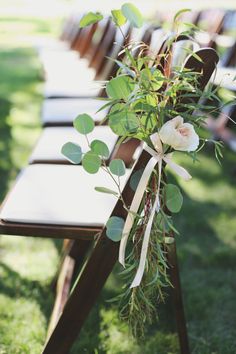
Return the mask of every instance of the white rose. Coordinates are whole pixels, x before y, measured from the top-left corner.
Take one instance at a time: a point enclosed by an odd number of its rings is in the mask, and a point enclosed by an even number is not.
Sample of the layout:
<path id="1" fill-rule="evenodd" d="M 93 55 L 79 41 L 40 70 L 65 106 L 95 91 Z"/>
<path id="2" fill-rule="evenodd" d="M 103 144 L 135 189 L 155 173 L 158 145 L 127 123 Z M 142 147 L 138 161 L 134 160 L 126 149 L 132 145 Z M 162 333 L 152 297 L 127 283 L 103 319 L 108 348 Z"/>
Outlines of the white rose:
<path id="1" fill-rule="evenodd" d="M 162 143 L 169 145 L 176 150 L 183 151 L 194 151 L 198 148 L 199 142 L 199 137 L 196 133 L 192 124 L 188 123 L 184 123 L 184 119 L 180 116 L 176 116 L 176 117 L 169 121 L 165 123 L 162 127 L 159 132 L 160 140 L 161 138 Z"/>

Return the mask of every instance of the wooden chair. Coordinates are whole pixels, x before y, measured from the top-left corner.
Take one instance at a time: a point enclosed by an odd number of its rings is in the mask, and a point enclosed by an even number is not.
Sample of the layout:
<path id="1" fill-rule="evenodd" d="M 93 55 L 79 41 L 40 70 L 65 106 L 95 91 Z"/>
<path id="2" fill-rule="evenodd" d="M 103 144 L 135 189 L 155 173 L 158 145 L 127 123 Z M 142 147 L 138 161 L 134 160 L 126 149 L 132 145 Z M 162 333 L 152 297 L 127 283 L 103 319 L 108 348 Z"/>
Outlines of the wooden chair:
<path id="1" fill-rule="evenodd" d="M 72 37 L 71 49 L 74 50 L 48 51 L 48 50 L 40 52 L 40 57 L 46 74 L 46 80 L 45 97 L 57 97 L 58 94 L 56 88 L 53 92 L 54 83 L 55 86 L 60 85 L 69 86 L 68 81 L 73 78 L 77 81 L 83 82 L 83 85 L 87 84 L 93 79 L 96 72 L 95 70 L 89 67 L 94 51 L 98 50 L 99 40 L 108 30 L 106 24 L 111 21 L 107 19 L 105 19 L 98 24 L 97 23 L 81 29 L 78 28 L 78 22 L 76 25 L 76 34 Z M 64 95 L 68 97 L 77 95 L 67 88 L 68 92 L 64 89 Z M 80 74 L 77 79 L 75 77 Z M 96 31 L 96 36 L 94 35 Z M 86 59 L 82 58 L 86 57 Z M 72 88 L 73 84 L 71 84 Z"/>
<path id="2" fill-rule="evenodd" d="M 72 124 L 72 110 L 73 112 L 73 118 L 82 113 L 87 112 L 87 106 L 83 103 L 87 103 L 89 107 L 89 113 L 95 112 L 104 102 L 93 100 L 69 100 L 69 102 L 76 103 L 76 106 L 70 105 L 71 112 L 67 112 L 67 115 L 64 116 L 63 104 L 68 105 L 67 100 L 63 100 L 48 100 L 44 103 L 43 108 L 47 103 L 53 108 L 55 114 L 55 110 L 54 105 L 59 108 L 58 112 L 59 116 L 51 113 L 47 109 L 47 117 L 43 113 L 44 122 L 44 126 L 48 127 L 43 132 L 30 158 L 30 163 L 51 163 L 49 162 L 58 163 L 65 163 L 65 160 L 60 153 L 61 147 L 66 141 L 66 136 L 69 141 L 81 141 L 84 152 L 86 149 L 86 143 L 85 139 L 75 132 L 70 126 Z M 118 151 L 114 152 L 114 156 L 118 155 L 124 159 L 129 167 L 129 165 L 135 148 L 139 143 L 135 141 L 131 141 L 128 143 L 121 146 L 118 153 Z M 109 127 L 100 127 L 96 127 L 94 133 L 93 132 L 94 137 L 99 136 L 103 136 L 105 142 L 107 142 L 113 152 L 115 146 L 116 140 Z M 148 35 L 152 41 L 150 48 L 154 53 L 154 44 L 153 37 L 160 48 L 155 51 L 155 56 L 163 48 L 162 43 L 167 41 L 162 30 L 159 29 Z M 99 121 L 97 117 L 101 119 L 106 116 L 108 109 L 97 114 L 91 114 L 94 118 L 95 122 Z M 146 35 L 146 31 L 144 28 L 143 32 L 138 32 L 135 39 L 138 41 Z M 91 108 L 91 103 L 94 103 L 95 107 Z M 179 37 L 178 39 L 182 40 L 186 38 Z"/>
<path id="3" fill-rule="evenodd" d="M 236 151 L 236 139 L 235 124 L 232 122 L 236 120 L 235 107 L 233 103 L 222 108 L 218 116 L 218 117 L 209 116 L 207 120 L 207 125 L 209 129 L 212 133 L 215 139 L 221 140 L 227 145 L 234 151 Z M 230 45 L 226 51 L 220 59 L 219 65 L 215 74 L 211 77 L 211 82 L 215 87 L 222 88 L 226 89 L 235 93 L 236 91 L 236 86 L 235 81 L 236 71 L 235 67 L 236 63 L 236 42 L 234 39 L 232 46 Z M 235 15 L 234 17 L 232 13 L 233 18 L 235 21 Z"/>
<path id="4" fill-rule="evenodd" d="M 44 100 L 42 108 L 42 120 L 44 126 L 72 126 L 73 120 L 79 113 L 83 113 L 85 111 L 93 115 L 101 106 L 102 102 L 94 99 L 94 98 L 76 97 L 72 98 L 67 96 L 66 98 L 48 99 Z M 109 77 L 114 76 L 117 69 L 117 66 L 115 62 L 110 60 L 104 60 L 104 56 L 110 56 L 115 59 L 117 56 L 120 49 L 124 44 L 124 39 L 120 36 L 116 38 L 114 36 L 114 24 L 108 22 L 108 27 L 104 32 L 105 37 L 101 43 L 98 43 L 99 50 L 96 50 L 95 54 L 96 60 L 96 67 L 92 64 L 95 59 L 91 58 L 91 64 L 100 74 L 100 79 L 107 80 Z M 151 30 L 144 28 L 146 32 L 140 31 L 139 34 L 135 36 L 142 40 L 146 40 L 145 44 L 149 44 Z M 89 93 L 98 94 L 96 95 L 105 97 L 105 90 L 89 90 Z M 95 121 L 98 123 L 104 116 L 104 112 L 101 112 L 96 115 Z M 117 44 L 113 48 L 113 42 L 115 39 Z M 103 63 L 103 67 L 101 67 L 101 63 Z M 131 32 L 131 39 L 133 38 Z M 128 34 L 128 27 L 127 32 Z"/>
<path id="5" fill-rule="evenodd" d="M 46 163 L 67 164 L 68 162 L 61 153 L 61 149 L 64 144 L 69 141 L 74 143 L 78 143 L 81 147 L 83 152 L 87 152 L 89 149 L 88 145 L 84 136 L 76 131 L 73 127 L 51 127 L 47 128 L 44 128 L 38 141 L 30 157 L 29 163 Z M 106 143 L 111 153 L 114 149 L 117 141 L 117 136 L 112 131 L 109 126 L 96 126 L 92 133 L 90 135 L 90 141 L 92 141 L 99 138 Z"/>
<path id="6" fill-rule="evenodd" d="M 117 259 L 119 245 L 106 238 L 104 226 L 110 214 L 126 218 L 126 213 L 121 204 L 110 195 L 99 194 L 94 191 L 94 186 L 99 185 L 109 186 L 110 181 L 102 170 L 96 175 L 88 175 L 80 166 L 52 165 L 44 165 L 36 164 L 28 167 L 20 175 L 15 185 L 3 204 L 0 215 L 0 233 L 8 235 L 17 235 L 59 238 L 70 238 L 76 240 L 78 247 L 81 258 L 85 256 L 87 250 L 98 233 L 101 233 L 88 260 L 83 269 L 64 308 L 61 302 L 65 303 L 65 298 L 58 292 L 57 310 L 62 311 L 55 327 L 51 325 L 51 333 L 42 353 L 59 354 L 67 354 L 70 348 L 78 334 L 88 314 L 112 269 Z M 174 300 L 177 324 L 182 354 L 189 354 L 186 328 L 181 293 L 176 256 L 174 245 L 170 245 L 167 250 L 171 269 L 170 277 L 174 286 Z M 202 74 L 199 82 L 200 88 L 204 87 L 212 73 L 217 62 L 217 55 L 213 50 L 207 49 L 196 53 L 202 58 L 202 62 L 197 61 L 193 56 L 186 61 L 186 67 Z M 123 188 L 123 197 L 129 206 L 134 193 L 131 189 L 129 183 L 132 174 L 144 166 L 151 157 L 147 152 L 143 151 L 137 161 L 131 173 L 127 170 L 127 174 L 122 180 Z M 68 264 L 70 253 L 64 260 Z M 63 273 L 61 273 L 60 281 L 64 282 Z M 55 323 L 58 317 L 58 312 L 54 317 Z"/>

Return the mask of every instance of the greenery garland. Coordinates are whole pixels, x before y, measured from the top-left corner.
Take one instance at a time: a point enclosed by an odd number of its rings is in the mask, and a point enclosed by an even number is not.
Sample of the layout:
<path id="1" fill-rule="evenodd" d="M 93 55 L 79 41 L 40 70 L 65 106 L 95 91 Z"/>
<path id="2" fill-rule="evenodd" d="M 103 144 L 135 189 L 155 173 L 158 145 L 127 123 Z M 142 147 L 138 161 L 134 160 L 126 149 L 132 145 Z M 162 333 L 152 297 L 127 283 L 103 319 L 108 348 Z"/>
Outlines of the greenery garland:
<path id="1" fill-rule="evenodd" d="M 209 141 L 200 138 L 196 131 L 200 134 L 207 113 L 214 111 L 215 107 L 205 103 L 214 100 L 220 101 L 211 88 L 203 92 L 198 87 L 198 74 L 179 66 L 169 68 L 173 57 L 173 48 L 180 35 L 191 37 L 196 28 L 192 25 L 185 25 L 185 30 L 179 31 L 179 17 L 186 9 L 175 14 L 173 26 L 174 31 L 168 41 L 166 51 L 154 57 L 145 43 L 127 43 L 121 50 L 121 55 L 125 54 L 122 61 L 114 59 L 119 68 L 115 77 L 108 81 L 105 86 L 108 98 L 100 110 L 110 108 L 109 112 L 104 119 L 119 138 L 117 146 L 132 138 L 138 139 L 154 151 L 156 148 L 153 135 L 162 150 L 162 156 L 166 156 L 175 151 L 183 151 L 195 161 L 197 157 L 197 152 Z M 74 120 L 74 126 L 77 131 L 84 134 L 90 150 L 84 154 L 79 145 L 69 142 L 62 147 L 62 152 L 72 164 L 81 164 L 88 173 L 95 173 L 101 168 L 108 173 L 114 182 L 115 190 L 99 186 L 94 189 L 100 192 L 112 194 L 122 200 L 124 208 L 133 216 L 133 224 L 129 235 L 125 261 L 126 267 L 122 272 L 125 285 L 122 293 L 117 299 L 120 304 L 122 318 L 128 321 L 134 336 L 139 337 L 144 335 L 146 325 L 152 322 L 157 315 L 156 308 L 157 303 L 165 300 L 165 291 L 171 284 L 168 274 L 168 264 L 166 252 L 167 243 L 174 242 L 173 234 L 178 233 L 173 224 L 171 213 L 180 212 L 183 200 L 180 190 L 176 185 L 168 184 L 165 174 L 165 165 L 164 161 L 160 172 L 158 164 L 153 171 L 149 180 L 141 203 L 135 215 L 129 208 L 122 199 L 120 178 L 125 174 L 125 163 L 120 159 L 113 159 L 108 166 L 106 161 L 110 154 L 109 150 L 105 142 L 98 140 L 90 141 L 89 134 L 94 130 L 94 121 L 88 114 L 81 114 Z M 142 251 L 143 238 L 157 193 L 159 194 L 158 211 L 155 215 L 152 227 L 145 264 L 145 269 L 140 286 L 130 287 L 138 268 Z M 132 27 L 140 28 L 143 24 L 143 19 L 139 11 L 133 4 L 125 3 L 120 10 L 111 10 L 112 19 L 116 26 L 120 28 L 128 21 Z M 125 220 L 112 216 L 107 223 L 107 236 L 115 242 L 121 241 Z M 90 12 L 81 19 L 80 26 L 84 27 L 101 20 L 103 16 L 99 13 Z M 215 144 L 215 152 L 218 160 L 222 155 L 220 142 L 210 141 Z M 192 51 L 187 46 L 182 53 L 194 55 L 197 60 L 202 60 Z M 143 171 L 138 171 L 138 175 L 134 184 L 136 188 Z M 193 114 L 196 110 L 202 114 Z M 203 96 L 204 102 L 198 101 Z"/>

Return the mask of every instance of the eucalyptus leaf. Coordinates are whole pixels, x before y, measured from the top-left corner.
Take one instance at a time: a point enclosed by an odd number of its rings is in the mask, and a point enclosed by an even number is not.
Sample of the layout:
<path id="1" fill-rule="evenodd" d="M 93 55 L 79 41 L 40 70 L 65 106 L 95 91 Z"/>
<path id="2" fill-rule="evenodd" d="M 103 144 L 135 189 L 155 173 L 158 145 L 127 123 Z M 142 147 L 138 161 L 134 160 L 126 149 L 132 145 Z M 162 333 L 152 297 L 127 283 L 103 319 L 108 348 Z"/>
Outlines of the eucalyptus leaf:
<path id="1" fill-rule="evenodd" d="M 117 196 L 118 196 L 118 193 L 117 192 L 105 187 L 101 187 L 97 186 L 96 188 L 95 186 L 95 190 L 102 193 L 111 194 Z"/>
<path id="2" fill-rule="evenodd" d="M 127 98 L 133 91 L 134 85 L 130 77 L 123 75 L 125 76 L 119 76 L 112 79 L 107 83 L 106 90 L 108 96 L 113 99 L 122 99 L 127 100 Z"/>
<path id="3" fill-rule="evenodd" d="M 106 234 L 108 238 L 115 242 L 117 242 L 121 240 L 123 228 L 124 228 L 124 221 L 122 218 L 115 216 L 113 216 L 109 218 L 106 224 Z"/>
<path id="4" fill-rule="evenodd" d="M 175 185 L 171 184 L 167 184 L 165 187 L 165 199 L 166 205 L 169 211 L 173 213 L 178 213 L 180 210 L 182 206 L 183 202 L 183 197 L 181 193 L 179 188 Z"/>
<path id="5" fill-rule="evenodd" d="M 80 21 L 79 26 L 81 28 L 88 26 L 97 22 L 98 22 L 103 19 L 103 15 L 101 13 L 97 12 L 98 13 L 90 12 L 85 15 L 84 15 Z"/>
<path id="6" fill-rule="evenodd" d="M 76 119 L 75 119 L 73 124 L 75 129 L 80 133 L 85 135 L 93 131 L 95 125 L 93 119 L 87 114 L 82 114 L 78 115 Z"/>
<path id="7" fill-rule="evenodd" d="M 144 170 L 145 169 L 140 169 L 138 170 L 134 173 L 131 175 L 130 183 L 130 186 L 133 191 L 136 191 L 138 185 Z"/>
<path id="8" fill-rule="evenodd" d="M 101 165 L 101 160 L 99 156 L 93 152 L 92 151 L 88 151 L 84 156 L 82 160 L 82 165 L 83 167 L 88 173 L 93 174 L 97 173 Z"/>
<path id="9" fill-rule="evenodd" d="M 143 24 L 143 19 L 142 15 L 135 5 L 134 5 L 131 3 L 126 3 L 122 5 L 122 12 L 127 19 L 130 23 L 132 27 L 140 28 Z"/>
<path id="10" fill-rule="evenodd" d="M 125 24 L 127 20 L 126 17 L 125 17 L 120 9 L 116 10 L 111 10 L 112 16 L 114 22 L 117 26 L 121 26 Z"/>
<path id="11" fill-rule="evenodd" d="M 121 176 L 125 175 L 126 170 L 125 165 L 123 161 L 124 160 L 119 159 L 115 159 L 111 161 L 109 165 L 110 170 L 112 173 L 113 174 L 117 176 Z"/>
<path id="12" fill-rule="evenodd" d="M 156 91 L 160 89 L 162 87 L 164 80 L 163 74 L 158 69 L 152 70 L 149 68 L 143 68 L 145 69 L 141 70 L 140 77 L 143 85 L 147 88 L 151 88 Z"/>
<path id="13" fill-rule="evenodd" d="M 61 150 L 61 153 L 71 162 L 75 164 L 80 164 L 80 163 L 82 159 L 82 151 L 80 146 L 76 144 L 71 142 L 68 142 L 64 144 Z"/>
<path id="14" fill-rule="evenodd" d="M 93 140 L 90 146 L 92 151 L 98 155 L 105 158 L 108 158 L 110 154 L 107 146 L 103 141 L 97 140 Z"/>
<path id="15" fill-rule="evenodd" d="M 114 106 L 109 115 L 109 119 L 108 123 L 110 127 L 114 133 L 120 136 L 127 136 L 131 134 L 136 133 L 139 127 L 139 121 L 135 113 L 133 112 L 128 111 L 124 104 L 118 104 Z"/>

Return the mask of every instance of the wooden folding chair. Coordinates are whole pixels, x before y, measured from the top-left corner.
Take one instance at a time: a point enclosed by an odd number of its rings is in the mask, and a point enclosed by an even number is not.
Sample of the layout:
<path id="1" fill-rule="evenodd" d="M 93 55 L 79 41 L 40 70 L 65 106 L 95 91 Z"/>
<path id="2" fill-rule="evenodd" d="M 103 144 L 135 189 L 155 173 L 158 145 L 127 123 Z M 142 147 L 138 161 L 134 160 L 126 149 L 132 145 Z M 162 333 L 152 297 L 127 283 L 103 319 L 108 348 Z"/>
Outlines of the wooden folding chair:
<path id="1" fill-rule="evenodd" d="M 19 177 L 16 184 L 3 204 L 0 215 L 0 233 L 8 235 L 17 235 L 59 238 L 70 238 L 76 240 L 78 247 L 77 251 L 82 259 L 94 238 L 99 232 L 100 235 L 91 254 L 74 286 L 73 290 L 63 309 L 65 298 L 58 292 L 57 312 L 54 316 L 55 327 L 51 324 L 51 331 L 43 353 L 57 354 L 68 353 L 98 295 L 111 271 L 117 259 L 119 244 L 111 241 L 106 237 L 104 226 L 110 214 L 126 218 L 126 212 L 121 205 L 120 201 L 116 202 L 114 197 L 94 192 L 94 185 L 105 185 L 109 187 L 110 180 L 105 172 L 101 171 L 96 175 L 88 175 L 80 166 L 52 165 L 45 165 L 35 164 L 26 168 Z M 174 286 L 174 300 L 177 324 L 182 354 L 188 354 L 189 352 L 178 270 L 176 260 L 175 248 L 172 244 L 167 250 L 171 269 L 171 279 Z M 186 63 L 186 67 L 202 74 L 199 82 L 201 89 L 205 86 L 214 69 L 218 59 L 216 54 L 213 50 L 208 49 L 197 52 L 202 59 L 202 63 L 191 56 Z M 126 185 L 123 190 L 123 198 L 129 206 L 134 193 L 131 189 L 129 183 L 132 173 L 142 168 L 151 156 L 144 150 L 136 162 L 131 174 L 127 172 L 129 176 L 128 180 L 125 184 L 126 175 L 121 182 Z M 68 269 L 69 258 L 65 257 L 66 269 Z M 63 272 L 59 277 L 59 281 L 64 282 Z M 62 312 L 58 320 L 58 311 Z M 72 270 L 74 264 L 70 264 Z"/>
<path id="2" fill-rule="evenodd" d="M 78 114 L 86 112 L 93 115 L 102 106 L 102 102 L 93 98 L 78 97 L 70 98 L 68 96 L 65 98 L 47 99 L 43 101 L 42 112 L 42 120 L 44 126 L 72 126 L 73 120 Z M 116 59 L 121 47 L 124 45 L 124 41 L 123 37 L 118 36 L 115 38 L 115 28 L 112 22 L 108 22 L 108 28 L 104 30 L 104 37 L 102 41 L 98 43 L 98 48 L 95 52 L 95 57 L 91 58 L 91 64 L 100 75 L 100 79 L 107 80 L 109 77 L 114 76 L 118 68 L 116 63 L 111 60 L 104 59 L 105 56 L 109 56 L 114 59 Z M 139 34 L 135 37 L 139 40 L 143 40 L 147 44 L 149 44 L 152 31 L 152 29 L 146 29 L 144 26 L 144 30 L 139 32 Z M 95 122 L 99 123 L 99 122 L 104 116 L 105 110 L 95 115 Z M 105 89 L 95 91 L 89 90 L 90 93 L 97 93 L 98 97 L 105 96 Z M 114 39 L 117 45 L 113 46 Z M 134 35 L 131 33 L 131 40 Z M 92 64 L 94 59 L 96 64 Z M 128 35 L 128 27 L 126 32 Z M 163 30 L 162 32 L 161 31 L 163 37 Z"/>
<path id="3" fill-rule="evenodd" d="M 222 9 L 210 9 L 202 11 L 198 19 L 197 26 L 204 29 L 205 32 L 199 32 L 196 36 L 197 41 L 201 44 L 202 47 L 210 47 L 215 49 L 216 47 L 216 39 L 223 31 L 225 21 L 226 11 Z"/>

